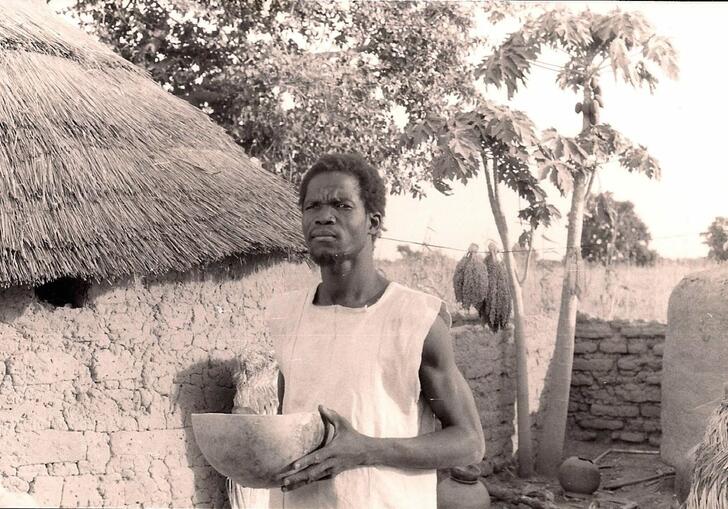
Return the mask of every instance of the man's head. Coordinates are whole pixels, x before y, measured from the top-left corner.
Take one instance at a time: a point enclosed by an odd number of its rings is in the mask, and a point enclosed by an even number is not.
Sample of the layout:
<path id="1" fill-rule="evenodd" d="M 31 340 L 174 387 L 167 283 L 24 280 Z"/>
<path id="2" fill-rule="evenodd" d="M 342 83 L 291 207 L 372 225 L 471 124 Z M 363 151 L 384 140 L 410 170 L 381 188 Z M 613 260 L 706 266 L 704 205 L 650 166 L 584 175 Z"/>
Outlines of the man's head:
<path id="1" fill-rule="evenodd" d="M 360 156 L 355 154 L 334 154 L 323 155 L 303 177 L 299 192 L 299 203 L 302 209 L 303 231 L 312 258 L 320 265 L 332 264 L 338 260 L 353 259 L 365 248 L 371 249 L 375 238 L 380 235 L 386 200 L 386 192 L 383 181 L 375 169 Z"/>

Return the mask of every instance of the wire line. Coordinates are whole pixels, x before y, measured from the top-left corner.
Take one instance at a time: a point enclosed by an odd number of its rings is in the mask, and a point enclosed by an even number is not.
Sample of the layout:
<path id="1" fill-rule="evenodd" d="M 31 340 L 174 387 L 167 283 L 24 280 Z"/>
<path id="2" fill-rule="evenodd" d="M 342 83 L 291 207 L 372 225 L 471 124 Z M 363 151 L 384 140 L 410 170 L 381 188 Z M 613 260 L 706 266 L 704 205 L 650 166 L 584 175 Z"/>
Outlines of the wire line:
<path id="1" fill-rule="evenodd" d="M 390 237 L 381 236 L 380 239 L 396 242 L 400 242 L 408 244 L 420 245 L 420 246 L 464 252 L 468 252 L 468 249 L 456 248 L 456 247 L 434 244 L 402 239 L 398 239 Z M 684 233 L 674 235 L 655 237 L 651 238 L 651 241 L 663 239 L 692 237 L 693 236 L 700 235 L 700 233 Z M 560 253 L 560 250 L 553 247 L 551 248 L 540 249 L 534 248 L 530 251 L 544 253 L 548 252 L 553 253 Z M 518 249 L 516 250 L 497 250 L 497 253 L 527 253 L 529 249 Z M 592 243 L 586 243 L 570 249 L 580 249 L 591 246 L 600 245 L 601 243 L 594 242 Z M 569 247 L 560 245 L 556 246 L 568 251 Z M 487 253 L 488 251 L 481 250 L 479 253 Z"/>

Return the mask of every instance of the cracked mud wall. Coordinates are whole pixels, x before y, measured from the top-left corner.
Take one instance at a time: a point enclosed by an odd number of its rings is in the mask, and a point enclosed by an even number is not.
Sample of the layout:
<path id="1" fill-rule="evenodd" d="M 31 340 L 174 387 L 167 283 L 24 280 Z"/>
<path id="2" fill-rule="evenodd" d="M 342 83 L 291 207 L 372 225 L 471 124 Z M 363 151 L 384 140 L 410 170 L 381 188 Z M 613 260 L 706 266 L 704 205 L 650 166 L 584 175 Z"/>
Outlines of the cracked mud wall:
<path id="1" fill-rule="evenodd" d="M 249 258 L 243 261 L 229 261 L 201 270 L 92 285 L 88 304 L 81 308 L 57 308 L 39 301 L 31 288 L 11 288 L 0 292 L 0 474 L 7 490 L 30 493 L 45 506 L 128 506 L 221 507 L 227 505 L 223 478 L 207 465 L 194 441 L 190 423 L 191 412 L 230 412 L 235 391 L 234 377 L 239 359 L 268 353 L 271 347 L 263 323 L 263 306 L 274 290 L 287 289 L 293 273 L 300 280 L 301 268 L 269 258 Z"/>

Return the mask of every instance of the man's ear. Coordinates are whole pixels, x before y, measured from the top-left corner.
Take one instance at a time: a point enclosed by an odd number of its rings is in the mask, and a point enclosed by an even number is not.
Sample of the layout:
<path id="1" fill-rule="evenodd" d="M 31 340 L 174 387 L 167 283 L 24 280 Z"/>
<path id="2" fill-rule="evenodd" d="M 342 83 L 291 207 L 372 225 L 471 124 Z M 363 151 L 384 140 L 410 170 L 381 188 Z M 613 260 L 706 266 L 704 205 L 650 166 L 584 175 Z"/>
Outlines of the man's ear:
<path id="1" fill-rule="evenodd" d="M 369 233 L 375 237 L 379 237 L 382 231 L 383 222 L 382 221 L 382 217 L 381 213 L 377 212 L 368 212 L 369 222 Z"/>

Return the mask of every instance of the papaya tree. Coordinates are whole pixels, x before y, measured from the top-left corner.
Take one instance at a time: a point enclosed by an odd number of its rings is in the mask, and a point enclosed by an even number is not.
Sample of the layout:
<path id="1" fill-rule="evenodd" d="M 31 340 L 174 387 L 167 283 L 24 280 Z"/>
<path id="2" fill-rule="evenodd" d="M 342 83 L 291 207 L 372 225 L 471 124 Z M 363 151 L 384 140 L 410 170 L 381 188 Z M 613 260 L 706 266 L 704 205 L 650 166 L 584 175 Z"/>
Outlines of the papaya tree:
<path id="1" fill-rule="evenodd" d="M 523 232 L 520 239 L 531 251 L 534 230 L 541 225 L 548 226 L 553 218 L 558 217 L 558 210 L 546 202 L 546 193 L 529 167 L 551 157 L 551 151 L 541 153 L 539 148 L 540 140 L 530 119 L 523 113 L 480 100 L 472 110 L 457 112 L 447 117 L 432 115 L 409 126 L 404 138 L 406 148 L 415 151 L 422 145 L 429 146 L 435 155 L 429 166 L 428 179 L 438 191 L 448 195 L 452 189 L 450 183 L 456 179 L 466 183 L 482 172 L 485 176 L 487 194 L 502 246 L 512 246 L 511 236 L 501 196 L 508 187 L 528 203 L 518 215 L 529 224 L 529 229 Z M 527 355 L 522 288 L 528 269 L 527 263 L 522 274 L 518 275 L 512 251 L 507 249 L 502 253 L 513 306 L 513 324 L 517 371 L 517 394 L 518 472 L 523 478 L 533 473 L 533 459 L 529 402 Z"/>
<path id="2" fill-rule="evenodd" d="M 575 138 L 564 138 L 554 131 L 547 132 L 541 144 L 544 156 L 540 164 L 540 177 L 550 178 L 563 194 L 571 194 L 563 283 L 555 349 L 545 390 L 547 395 L 538 445 L 537 470 L 545 474 L 554 474 L 562 459 L 570 387 L 576 316 L 579 295 L 578 278 L 581 269 L 580 243 L 585 205 L 595 174 L 609 161 L 615 159 L 630 172 L 639 172 L 650 178 L 659 177 L 659 164 L 643 146 L 633 144 L 612 127 L 599 123 L 600 110 L 604 105 L 599 80 L 608 68 L 615 77 L 634 87 L 646 86 L 654 92 L 660 72 L 674 79 L 678 72 L 676 52 L 668 39 L 657 34 L 652 26 L 641 13 L 614 10 L 605 15 L 588 11 L 576 12 L 566 8 L 554 8 L 526 19 L 520 29 L 512 33 L 482 62 L 477 71 L 486 84 L 506 87 L 509 98 L 522 86 L 526 85 L 530 70 L 543 51 L 553 47 L 567 57 L 556 78 L 557 86 L 581 94 L 581 101 L 574 107 L 582 116 L 582 132 Z"/>

